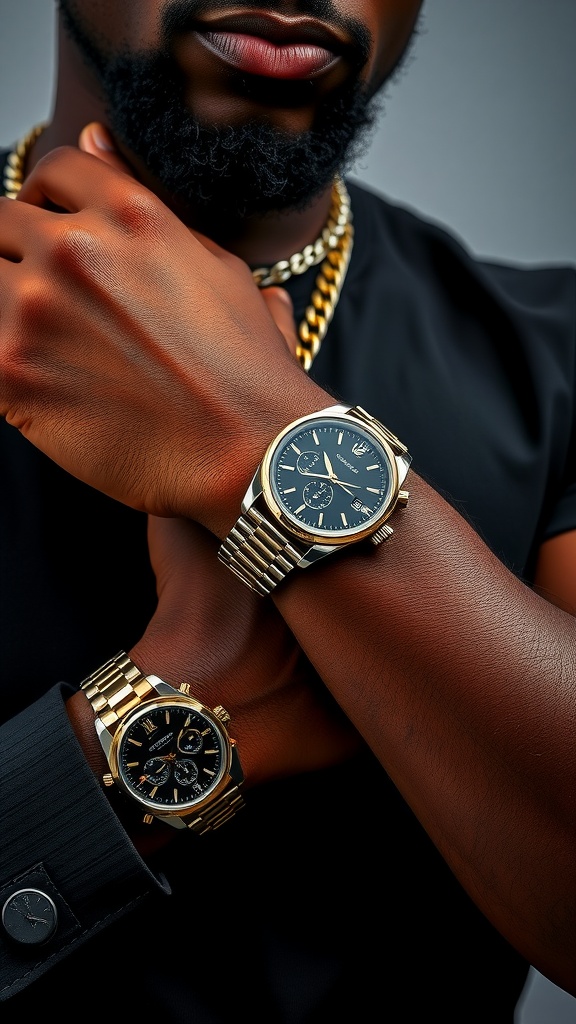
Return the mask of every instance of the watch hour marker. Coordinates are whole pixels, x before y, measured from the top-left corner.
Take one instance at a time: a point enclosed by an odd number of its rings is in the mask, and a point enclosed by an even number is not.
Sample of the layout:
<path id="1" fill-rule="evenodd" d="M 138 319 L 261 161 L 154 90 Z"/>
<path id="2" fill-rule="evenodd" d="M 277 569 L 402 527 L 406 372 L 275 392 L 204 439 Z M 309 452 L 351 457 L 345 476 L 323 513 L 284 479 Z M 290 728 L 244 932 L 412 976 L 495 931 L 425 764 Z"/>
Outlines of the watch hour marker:
<path id="1" fill-rule="evenodd" d="M 167 725 L 170 723 L 170 711 L 168 710 L 166 710 L 165 715 L 165 721 Z"/>
<path id="2" fill-rule="evenodd" d="M 154 798 L 156 796 L 158 789 L 158 787 L 156 786 L 154 787 L 153 787 L 149 794 L 150 798 Z"/>
<path id="3" fill-rule="evenodd" d="M 131 769 L 138 767 L 138 766 L 140 762 L 136 761 L 138 762 L 131 762 L 127 764 L 127 767 Z"/>
<path id="4" fill-rule="evenodd" d="M 178 792 L 177 788 L 174 788 L 173 793 L 173 799 L 175 803 L 177 803 L 179 798 Z"/>
<path id="5" fill-rule="evenodd" d="M 337 444 L 340 445 L 342 444 L 344 433 L 345 432 L 341 431 L 338 433 L 338 437 Z"/>
<path id="6" fill-rule="evenodd" d="M 348 525 L 346 516 L 344 512 L 341 512 L 341 517 L 344 527 L 347 527 Z"/>
<path id="7" fill-rule="evenodd" d="M 214 755 L 218 753 L 219 752 L 215 749 L 207 749 L 202 752 L 206 755 Z"/>
<path id="8" fill-rule="evenodd" d="M 139 747 L 143 746 L 141 742 L 134 739 L 135 738 L 129 737 L 128 742 L 138 747 Z"/>
<path id="9" fill-rule="evenodd" d="M 379 488 L 366 487 L 366 490 L 375 494 L 379 494 L 382 493 L 380 488 L 379 490 Z"/>
<path id="10" fill-rule="evenodd" d="M 281 469 L 289 470 L 290 471 L 294 471 L 296 467 L 284 464 L 282 464 L 278 467 Z"/>
<path id="11" fill-rule="evenodd" d="M 324 514 L 323 512 L 320 512 L 318 520 L 318 525 L 321 526 L 322 526 L 323 522 Z"/>
<path id="12" fill-rule="evenodd" d="M 301 450 L 293 443 L 291 443 L 291 448 L 299 455 L 301 454 Z"/>
<path id="13" fill-rule="evenodd" d="M 204 774 L 206 774 L 212 777 L 216 775 L 215 771 L 211 770 L 207 768 L 203 768 L 202 770 Z"/>
<path id="14" fill-rule="evenodd" d="M 306 507 L 305 503 L 301 505 L 295 510 L 295 514 L 298 514 L 303 511 Z"/>
<path id="15" fill-rule="evenodd" d="M 313 438 L 316 445 L 319 446 L 320 443 L 316 432 L 317 431 L 313 430 L 312 433 Z"/>
<path id="16" fill-rule="evenodd" d="M 288 488 L 283 491 L 284 495 L 292 493 L 296 491 L 296 487 L 291 487 L 293 488 Z"/>
<path id="17" fill-rule="evenodd" d="M 374 470 L 378 469 L 380 467 L 376 464 L 368 466 L 366 468 L 367 471 Z"/>

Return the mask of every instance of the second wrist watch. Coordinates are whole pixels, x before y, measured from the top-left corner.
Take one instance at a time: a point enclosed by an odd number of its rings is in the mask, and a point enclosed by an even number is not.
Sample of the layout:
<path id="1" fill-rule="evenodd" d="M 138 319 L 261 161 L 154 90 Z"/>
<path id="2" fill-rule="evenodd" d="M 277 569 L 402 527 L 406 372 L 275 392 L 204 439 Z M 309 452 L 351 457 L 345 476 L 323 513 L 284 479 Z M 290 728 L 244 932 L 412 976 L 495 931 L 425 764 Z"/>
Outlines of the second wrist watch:
<path id="1" fill-rule="evenodd" d="M 377 420 L 360 407 L 337 404 L 301 418 L 288 425 L 270 444 L 242 502 L 242 513 L 219 549 L 218 556 L 251 589 L 262 595 L 268 595 L 294 567 L 304 568 L 352 543 L 365 539 L 379 545 L 394 532 L 388 521 L 397 508 L 406 506 L 409 494 L 402 488 L 412 460 L 405 445 Z"/>
<path id="2" fill-rule="evenodd" d="M 141 811 L 144 823 L 149 824 L 156 818 L 176 828 L 188 828 L 199 834 L 216 828 L 232 817 L 244 803 L 239 788 L 244 780 L 235 740 L 230 737 L 227 728 L 230 717 L 223 707 L 209 708 L 190 694 L 186 683 L 177 689 L 153 675 L 144 675 L 122 650 L 82 682 L 81 688 L 89 699 L 96 714 L 96 730 L 110 768 L 103 779 L 105 785 L 115 785 Z"/>

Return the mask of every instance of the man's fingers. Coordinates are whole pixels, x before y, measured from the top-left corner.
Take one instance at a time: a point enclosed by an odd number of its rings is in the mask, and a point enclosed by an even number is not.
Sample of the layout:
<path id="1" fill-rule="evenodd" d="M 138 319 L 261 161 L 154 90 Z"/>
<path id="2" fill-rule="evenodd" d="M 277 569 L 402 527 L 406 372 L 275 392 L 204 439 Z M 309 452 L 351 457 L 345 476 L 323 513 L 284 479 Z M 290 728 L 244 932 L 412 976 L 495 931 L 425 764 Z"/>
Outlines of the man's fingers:
<path id="1" fill-rule="evenodd" d="M 295 356 L 298 341 L 292 301 L 287 291 L 280 287 L 275 286 L 262 289 L 261 293 L 276 324 L 282 334 L 291 353 Z"/>
<path id="2" fill-rule="evenodd" d="M 76 213 L 89 207 L 105 206 L 112 196 L 122 197 L 135 189 L 144 190 L 144 186 L 137 182 L 133 173 L 117 153 L 108 153 L 108 160 L 101 159 L 106 151 L 102 151 L 97 158 L 77 147 L 66 146 L 56 148 L 43 157 L 23 183 L 18 199 L 33 206 L 48 208 L 55 207 L 60 211 Z"/>
<path id="3" fill-rule="evenodd" d="M 120 154 L 108 129 L 99 122 L 92 122 L 83 129 L 79 137 L 79 146 L 81 150 L 96 157 L 109 166 L 134 177 L 133 171 Z M 210 251 L 215 255 L 221 257 L 226 255 L 225 250 L 212 240 L 199 232 L 191 229 L 191 233 Z"/>
<path id="4" fill-rule="evenodd" d="M 84 127 L 79 137 L 79 148 L 82 152 L 95 157 L 110 168 L 134 178 L 132 170 L 117 150 L 112 136 L 105 126 L 98 122 L 92 122 Z M 291 353 L 296 356 L 297 339 L 296 326 L 294 321 L 292 300 L 285 289 L 278 287 L 271 287 L 261 290 L 264 300 Z M 28 202 L 32 202 L 36 205 L 42 205 L 40 191 L 53 202 L 61 202 L 62 206 L 72 212 L 79 204 L 70 201 L 71 194 L 77 190 L 69 187 L 66 191 L 66 204 L 61 184 L 50 166 L 42 173 L 42 181 L 37 184 L 35 189 L 31 184 L 28 188 L 31 194 L 25 196 Z M 214 242 L 201 234 L 193 231 L 200 242 L 215 255 L 225 259 L 231 257 Z"/>

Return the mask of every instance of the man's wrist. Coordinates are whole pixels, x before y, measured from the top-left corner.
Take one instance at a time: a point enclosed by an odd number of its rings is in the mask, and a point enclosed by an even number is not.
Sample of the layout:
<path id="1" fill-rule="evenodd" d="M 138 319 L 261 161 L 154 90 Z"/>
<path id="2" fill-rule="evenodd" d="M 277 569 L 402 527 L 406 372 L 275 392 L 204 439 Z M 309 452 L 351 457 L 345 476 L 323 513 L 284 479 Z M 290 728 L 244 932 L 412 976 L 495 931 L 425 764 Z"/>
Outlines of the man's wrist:
<path id="1" fill-rule="evenodd" d="M 237 445 L 233 436 L 230 437 L 229 448 L 226 454 L 226 492 L 215 505 L 208 521 L 203 524 L 219 539 L 223 540 L 237 519 L 245 492 L 252 475 L 262 459 L 268 445 L 287 425 L 297 418 L 315 412 L 335 400 L 300 371 L 301 382 L 292 381 L 282 390 L 281 404 L 252 413 L 253 430 L 249 444 Z"/>
<path id="2" fill-rule="evenodd" d="M 89 765 L 97 778 L 101 781 L 102 775 L 107 766 L 105 758 L 95 730 L 94 717 L 94 712 L 86 696 L 81 690 L 70 696 L 66 702 L 66 710 L 71 723 L 72 727 Z"/>

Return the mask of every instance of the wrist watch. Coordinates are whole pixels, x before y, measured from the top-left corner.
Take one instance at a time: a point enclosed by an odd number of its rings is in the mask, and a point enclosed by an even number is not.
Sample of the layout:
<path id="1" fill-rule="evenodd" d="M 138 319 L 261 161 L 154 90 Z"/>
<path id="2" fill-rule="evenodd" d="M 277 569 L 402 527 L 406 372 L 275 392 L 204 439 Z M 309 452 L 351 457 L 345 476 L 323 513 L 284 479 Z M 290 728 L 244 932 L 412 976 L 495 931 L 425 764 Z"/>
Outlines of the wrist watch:
<path id="1" fill-rule="evenodd" d="M 389 538 L 393 531 L 388 521 L 396 509 L 407 505 L 409 494 L 402 487 L 412 461 L 407 449 L 386 427 L 360 407 L 337 404 L 296 420 L 287 426 L 269 445 L 244 497 L 239 518 L 219 548 L 218 557 L 249 587 L 260 595 L 268 595 L 294 567 L 304 568 L 352 543 L 368 539 L 376 546 Z"/>
<path id="2" fill-rule="evenodd" d="M 153 675 L 144 675 L 122 650 L 80 683 L 95 712 L 96 730 L 110 768 L 103 778 L 105 786 L 114 785 L 142 811 L 144 823 L 151 824 L 156 818 L 176 828 L 188 828 L 199 834 L 215 829 L 228 820 L 244 805 L 239 788 L 244 780 L 235 740 L 228 733 L 229 713 L 222 707 L 209 708 L 192 696 L 186 682 L 177 689 Z"/>

